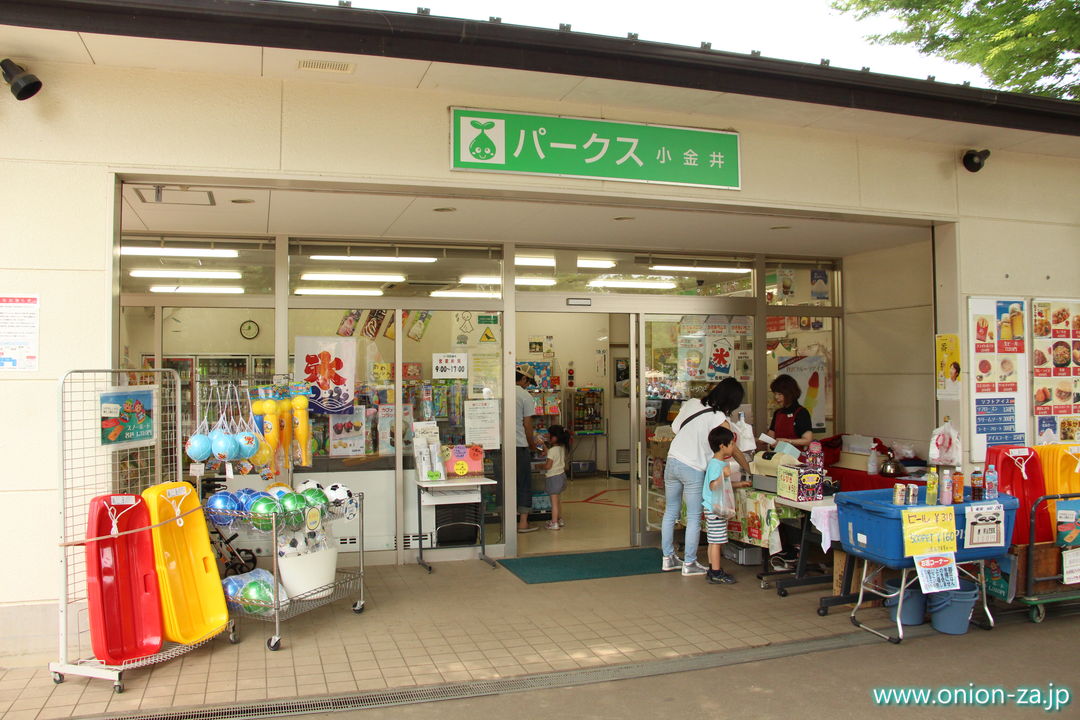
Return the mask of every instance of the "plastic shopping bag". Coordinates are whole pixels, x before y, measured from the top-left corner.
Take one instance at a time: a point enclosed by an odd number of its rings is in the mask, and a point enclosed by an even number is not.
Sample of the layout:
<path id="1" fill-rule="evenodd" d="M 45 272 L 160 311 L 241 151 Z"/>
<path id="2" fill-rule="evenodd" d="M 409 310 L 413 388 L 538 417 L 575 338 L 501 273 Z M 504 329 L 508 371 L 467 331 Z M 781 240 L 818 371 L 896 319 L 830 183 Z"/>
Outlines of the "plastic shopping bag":
<path id="1" fill-rule="evenodd" d="M 934 465 L 957 466 L 962 465 L 962 451 L 959 433 L 950 422 L 946 421 L 943 425 L 934 430 L 930 439 L 929 456 L 929 462 Z"/>
<path id="2" fill-rule="evenodd" d="M 746 422 L 744 413 L 738 413 L 738 420 L 732 419 L 730 422 L 731 429 L 736 436 L 738 449 L 744 452 L 749 452 L 756 449 L 756 442 L 754 433 L 751 425 Z"/>
<path id="3" fill-rule="evenodd" d="M 734 493 L 729 476 L 725 475 L 722 480 L 722 487 L 719 492 L 714 493 L 712 509 L 713 513 L 722 519 L 728 520 L 734 518 L 736 514 L 736 510 Z"/>

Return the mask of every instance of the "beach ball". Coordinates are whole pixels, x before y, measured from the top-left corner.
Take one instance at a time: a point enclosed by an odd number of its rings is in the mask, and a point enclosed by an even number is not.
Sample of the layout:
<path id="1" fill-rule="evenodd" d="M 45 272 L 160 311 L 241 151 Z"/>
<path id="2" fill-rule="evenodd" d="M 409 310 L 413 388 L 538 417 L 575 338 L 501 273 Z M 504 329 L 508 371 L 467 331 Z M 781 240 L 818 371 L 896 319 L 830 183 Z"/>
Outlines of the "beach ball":
<path id="1" fill-rule="evenodd" d="M 222 587 L 228 604 L 236 608 L 235 598 L 237 598 L 243 587 L 246 583 L 246 580 L 237 576 L 232 576 L 222 579 Z"/>
<path id="2" fill-rule="evenodd" d="M 216 439 L 220 437 L 228 434 L 226 431 L 220 428 L 215 428 L 208 434 L 211 443 Z"/>
<path id="3" fill-rule="evenodd" d="M 249 510 L 252 516 L 251 521 L 252 526 L 259 530 L 266 531 L 272 531 L 274 527 L 273 515 L 277 514 L 282 512 L 282 507 L 278 500 L 268 495 L 264 495 L 255 499 L 250 505 Z"/>
<path id="4" fill-rule="evenodd" d="M 328 509 L 329 501 L 328 497 L 324 491 L 318 488 L 307 488 L 302 494 L 308 506 L 318 508 L 325 513 Z"/>
<path id="5" fill-rule="evenodd" d="M 212 451 L 210 438 L 206 435 L 202 434 L 194 434 L 189 436 L 185 444 L 185 452 L 190 459 L 195 462 L 201 462 L 210 457 Z"/>
<path id="6" fill-rule="evenodd" d="M 236 519 L 233 515 L 215 513 L 214 511 L 236 512 L 241 510 L 241 500 L 234 494 L 227 491 L 219 491 L 210 496 L 207 501 L 206 506 L 208 510 L 207 515 L 211 522 L 219 526 L 230 526 Z"/>
<path id="7" fill-rule="evenodd" d="M 289 492 L 280 496 L 278 499 L 285 514 L 285 522 L 287 527 L 291 530 L 299 529 L 304 524 L 304 516 L 303 511 L 307 506 L 306 497 L 297 493 Z"/>
<path id="8" fill-rule="evenodd" d="M 266 497 L 273 499 L 268 493 L 252 490 L 245 488 L 245 490 L 249 490 L 249 492 L 245 493 L 243 498 L 241 498 L 243 505 L 243 510 L 250 513 L 252 504 L 258 499 Z"/>
<path id="9" fill-rule="evenodd" d="M 247 614 L 259 615 L 271 612 L 274 601 L 273 586 L 263 580 L 252 580 L 242 587 L 236 601 Z"/>
<path id="10" fill-rule="evenodd" d="M 259 440 L 255 433 L 248 431 L 243 431 L 234 435 L 239 447 L 238 451 L 239 459 L 246 459 L 255 455 L 259 448 Z"/>
<path id="11" fill-rule="evenodd" d="M 336 505 L 342 504 L 352 498 L 353 494 L 350 488 L 344 484 L 340 483 L 334 483 L 325 489 L 324 493 L 330 502 Z"/>
<path id="12" fill-rule="evenodd" d="M 214 458 L 221 461 L 225 461 L 233 459 L 236 453 L 237 447 L 236 441 L 232 435 L 222 433 L 212 439 L 211 446 Z"/>
<path id="13" fill-rule="evenodd" d="M 244 501 L 247 496 L 257 493 L 258 491 L 252 488 L 248 487 L 242 487 L 235 491 L 235 495 L 240 499 L 242 504 L 240 509 L 246 511 Z"/>
<path id="14" fill-rule="evenodd" d="M 290 486 L 282 482 L 276 482 L 269 485 L 265 488 L 265 491 L 274 497 L 280 500 L 283 495 L 294 492 Z"/>

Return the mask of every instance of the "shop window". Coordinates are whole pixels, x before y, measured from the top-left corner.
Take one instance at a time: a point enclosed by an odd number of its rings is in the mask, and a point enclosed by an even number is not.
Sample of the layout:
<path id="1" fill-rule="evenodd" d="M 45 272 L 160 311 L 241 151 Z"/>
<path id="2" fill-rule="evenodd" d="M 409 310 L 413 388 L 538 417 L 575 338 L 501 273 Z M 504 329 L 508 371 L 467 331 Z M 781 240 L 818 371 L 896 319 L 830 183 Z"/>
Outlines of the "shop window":
<path id="1" fill-rule="evenodd" d="M 274 260 L 273 240 L 258 241 L 198 238 L 163 238 L 125 235 L 121 241 L 121 270 L 120 289 L 123 294 L 156 294 L 165 298 L 172 294 L 193 294 L 219 296 L 266 295 L 273 294 Z"/>
<path id="2" fill-rule="evenodd" d="M 779 374 L 786 374 L 795 379 L 801 390 L 800 402 L 810 413 L 815 437 L 827 437 L 835 434 L 835 354 L 838 319 L 801 316 L 771 316 L 766 319 L 766 343 L 767 377 L 760 378 L 762 382 L 771 382 Z M 766 418 L 770 418 L 778 406 L 769 392 Z M 763 419 L 762 430 L 767 429 L 768 421 Z"/>
<path id="3" fill-rule="evenodd" d="M 765 297 L 768 305 L 833 307 L 840 305 L 838 282 L 839 273 L 830 261 L 810 264 L 792 261 L 778 263 L 768 262 L 765 274 Z"/>
<path id="4" fill-rule="evenodd" d="M 549 291 L 567 293 L 633 294 L 733 297 L 753 297 L 753 264 L 751 258 L 644 254 L 627 252 L 609 252 L 601 250 L 562 250 L 535 248 L 518 248 L 515 257 L 515 283 L 518 291 Z"/>
<path id="5" fill-rule="evenodd" d="M 386 245 L 359 243 L 338 243 L 302 240 L 290 242 L 290 295 L 309 297 L 396 297 L 411 298 L 436 297 L 497 299 L 501 297 L 502 251 L 499 246 L 472 246 Z"/>

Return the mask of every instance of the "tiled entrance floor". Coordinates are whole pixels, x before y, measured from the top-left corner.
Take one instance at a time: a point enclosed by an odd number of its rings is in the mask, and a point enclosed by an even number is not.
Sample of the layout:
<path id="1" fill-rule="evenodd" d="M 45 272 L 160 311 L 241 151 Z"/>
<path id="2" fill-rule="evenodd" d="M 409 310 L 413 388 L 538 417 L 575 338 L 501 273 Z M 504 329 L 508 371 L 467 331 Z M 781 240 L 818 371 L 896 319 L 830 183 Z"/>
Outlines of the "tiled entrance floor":
<path id="1" fill-rule="evenodd" d="M 431 576 L 417 566 L 368 566 L 366 574 L 366 612 L 356 616 L 346 600 L 294 618 L 282 625 L 282 649 L 271 653 L 264 645 L 273 625 L 254 621 L 241 624 L 241 643 L 232 646 L 224 637 L 171 662 L 125 673 L 125 692 L 114 696 L 110 682 L 72 676 L 55 686 L 46 667 L 50 658 L 0 658 L 0 720 L 38 720 L 75 716 L 329 694 L 507 676 L 649 660 L 822 637 L 855 631 L 842 607 L 823 618 L 816 614 L 817 600 L 828 587 L 796 589 L 786 599 L 760 587 L 753 568 L 737 568 L 738 585 L 709 586 L 703 578 L 670 573 L 527 586 L 502 567 L 494 570 L 480 561 L 439 563 Z M 866 619 L 881 616 L 882 610 L 871 610 Z"/>

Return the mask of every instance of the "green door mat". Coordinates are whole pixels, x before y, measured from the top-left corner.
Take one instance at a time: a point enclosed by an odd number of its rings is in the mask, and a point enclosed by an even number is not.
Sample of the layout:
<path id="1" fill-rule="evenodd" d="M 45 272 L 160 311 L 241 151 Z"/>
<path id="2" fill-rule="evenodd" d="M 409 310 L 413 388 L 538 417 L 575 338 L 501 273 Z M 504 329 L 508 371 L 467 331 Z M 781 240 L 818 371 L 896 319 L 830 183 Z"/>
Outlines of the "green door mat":
<path id="1" fill-rule="evenodd" d="M 635 548 L 622 550 L 574 554 L 551 555 L 500 560 L 499 563 L 526 583 L 531 584 L 648 574 L 661 572 L 662 554 L 658 548 Z"/>

